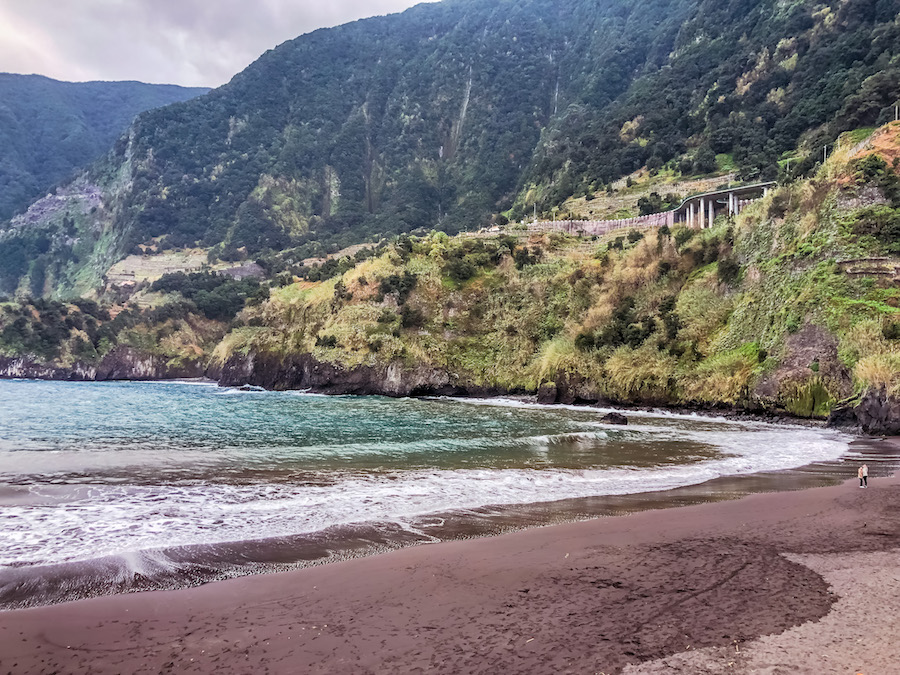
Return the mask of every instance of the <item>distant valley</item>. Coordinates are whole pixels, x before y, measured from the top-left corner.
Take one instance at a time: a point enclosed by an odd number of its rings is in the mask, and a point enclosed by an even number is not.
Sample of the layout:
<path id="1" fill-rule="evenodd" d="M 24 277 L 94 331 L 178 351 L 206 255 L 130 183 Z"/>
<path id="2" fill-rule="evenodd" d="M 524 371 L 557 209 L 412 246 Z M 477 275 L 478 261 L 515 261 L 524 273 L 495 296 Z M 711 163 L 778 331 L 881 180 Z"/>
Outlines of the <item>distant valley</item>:
<path id="1" fill-rule="evenodd" d="M 5 220 L 51 189 L 55 184 L 70 177 L 74 170 L 88 165 L 110 149 L 114 141 L 124 133 L 138 113 L 205 94 L 209 89 L 126 82 L 91 82 L 81 83 L 61 82 L 40 76 L 0 73 L 0 221 Z"/>

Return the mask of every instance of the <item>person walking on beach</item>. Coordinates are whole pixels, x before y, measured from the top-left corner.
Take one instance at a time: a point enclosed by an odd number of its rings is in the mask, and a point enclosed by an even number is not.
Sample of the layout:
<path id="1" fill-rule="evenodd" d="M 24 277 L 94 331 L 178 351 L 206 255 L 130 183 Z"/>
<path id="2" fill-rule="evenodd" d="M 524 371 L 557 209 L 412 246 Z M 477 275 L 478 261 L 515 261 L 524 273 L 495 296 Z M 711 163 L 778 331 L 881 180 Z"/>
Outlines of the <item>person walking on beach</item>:
<path id="1" fill-rule="evenodd" d="M 866 464 L 863 464 L 861 468 L 861 472 L 862 480 L 863 487 L 867 487 L 868 468 Z"/>

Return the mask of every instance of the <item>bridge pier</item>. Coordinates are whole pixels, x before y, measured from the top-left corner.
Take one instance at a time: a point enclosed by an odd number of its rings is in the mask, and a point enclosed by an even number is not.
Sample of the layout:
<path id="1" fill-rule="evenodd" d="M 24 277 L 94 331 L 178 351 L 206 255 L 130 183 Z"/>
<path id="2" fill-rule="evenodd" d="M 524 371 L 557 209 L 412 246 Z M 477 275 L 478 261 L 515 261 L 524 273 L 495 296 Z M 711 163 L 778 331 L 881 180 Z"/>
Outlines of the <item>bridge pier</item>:
<path id="1" fill-rule="evenodd" d="M 715 198 L 711 197 L 709 201 L 709 212 L 708 227 L 711 228 L 714 226 L 715 214 Z"/>

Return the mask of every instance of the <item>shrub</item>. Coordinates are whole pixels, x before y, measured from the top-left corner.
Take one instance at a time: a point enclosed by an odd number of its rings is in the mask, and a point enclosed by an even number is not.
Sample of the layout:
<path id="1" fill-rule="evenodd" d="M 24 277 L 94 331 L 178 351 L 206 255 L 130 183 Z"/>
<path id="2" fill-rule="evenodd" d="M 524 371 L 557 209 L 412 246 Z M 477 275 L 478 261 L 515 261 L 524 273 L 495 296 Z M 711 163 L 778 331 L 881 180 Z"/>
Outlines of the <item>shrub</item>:
<path id="1" fill-rule="evenodd" d="M 413 308 L 408 305 L 404 305 L 401 310 L 401 324 L 403 328 L 414 328 L 424 326 L 426 319 L 425 314 L 419 308 Z"/>
<path id="2" fill-rule="evenodd" d="M 698 150 L 694 159 L 693 168 L 697 173 L 706 174 L 715 172 L 718 167 L 714 152 L 707 146 L 703 146 Z"/>
<path id="3" fill-rule="evenodd" d="M 900 179 L 881 157 L 875 154 L 870 154 L 854 162 L 854 177 L 859 184 L 871 183 L 877 185 L 894 206 L 900 206 Z"/>
<path id="4" fill-rule="evenodd" d="M 726 258 L 719 261 L 718 264 L 717 275 L 720 283 L 727 284 L 732 284 L 736 281 L 741 269 L 740 265 L 736 261 L 731 258 Z"/>
<path id="5" fill-rule="evenodd" d="M 900 322 L 889 322 L 884 325 L 882 332 L 885 339 L 890 340 L 900 340 Z"/>
<path id="6" fill-rule="evenodd" d="M 517 269 L 522 269 L 526 266 L 536 264 L 538 261 L 538 256 L 532 255 L 526 247 L 515 249 L 513 256 Z"/>
<path id="7" fill-rule="evenodd" d="M 248 298 L 256 296 L 261 290 L 258 280 L 251 278 L 240 280 L 235 280 L 228 277 L 208 272 L 188 273 L 178 272 L 166 274 L 151 285 L 150 290 L 156 292 L 178 293 L 195 304 L 198 310 L 210 320 L 227 321 L 234 317 L 244 306 Z"/>
<path id="8" fill-rule="evenodd" d="M 635 302 L 633 297 L 625 297 L 613 312 L 610 322 L 597 334 L 593 335 L 593 347 L 609 346 L 614 348 L 624 345 L 634 348 L 639 347 L 653 333 L 654 325 L 652 319 L 638 320 L 635 315 Z M 591 344 L 582 338 L 582 345 Z"/>
<path id="9" fill-rule="evenodd" d="M 687 228 L 680 228 L 675 231 L 674 238 L 675 243 L 677 247 L 681 247 L 691 239 L 694 235 L 694 230 Z"/>
<path id="10" fill-rule="evenodd" d="M 338 344 L 337 338 L 332 335 L 327 335 L 325 336 L 317 336 L 315 343 L 317 347 L 330 348 L 336 348 Z"/>
<path id="11" fill-rule="evenodd" d="M 402 275 L 394 274 L 391 275 L 381 281 L 379 287 L 380 292 L 385 295 L 396 293 L 398 297 L 398 304 L 403 305 L 418 283 L 418 277 L 413 273 L 406 271 Z"/>
<path id="12" fill-rule="evenodd" d="M 856 214 L 852 225 L 854 233 L 858 235 L 869 235 L 873 236 L 883 243 L 888 251 L 892 253 L 900 253 L 900 211 L 885 205 L 866 207 Z"/>
<path id="13" fill-rule="evenodd" d="M 652 192 L 647 196 L 641 197 L 638 201 L 639 215 L 647 215 L 659 212 L 663 210 L 663 201 L 661 196 L 656 192 Z"/>

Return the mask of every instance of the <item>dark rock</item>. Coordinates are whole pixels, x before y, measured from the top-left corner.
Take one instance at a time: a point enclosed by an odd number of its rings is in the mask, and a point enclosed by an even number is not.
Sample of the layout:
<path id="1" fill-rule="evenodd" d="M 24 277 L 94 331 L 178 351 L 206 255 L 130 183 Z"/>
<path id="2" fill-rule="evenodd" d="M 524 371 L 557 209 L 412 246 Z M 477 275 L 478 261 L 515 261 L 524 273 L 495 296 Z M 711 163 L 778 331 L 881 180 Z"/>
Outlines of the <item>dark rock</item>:
<path id="1" fill-rule="evenodd" d="M 856 408 L 859 403 L 859 399 L 857 398 L 841 402 L 832 409 L 825 425 L 830 428 L 850 428 L 859 427 L 859 422 L 856 412 Z"/>
<path id="2" fill-rule="evenodd" d="M 628 425 L 628 420 L 626 416 L 616 412 L 611 412 L 604 416 L 600 421 L 608 424 L 619 425 Z"/>
<path id="3" fill-rule="evenodd" d="M 866 392 L 854 410 L 855 415 L 859 425 L 864 432 L 875 435 L 895 435 L 900 434 L 900 399 L 887 393 L 884 389 L 875 390 L 873 389 Z"/>
<path id="4" fill-rule="evenodd" d="M 221 367 L 209 368 L 207 376 L 219 380 L 219 385 L 236 387 L 251 385 L 277 390 L 309 390 L 324 394 L 406 396 L 433 396 L 496 395 L 504 392 L 487 389 L 465 388 L 455 383 L 456 377 L 444 371 L 428 367 L 409 368 L 400 363 L 375 366 L 360 366 L 349 368 L 337 364 L 320 361 L 310 354 L 296 354 L 283 356 L 252 353 L 232 355 Z"/>
<path id="5" fill-rule="evenodd" d="M 12 378 L 71 381 L 150 380 L 155 380 L 202 377 L 204 373 L 204 365 L 198 361 L 173 365 L 162 357 L 128 347 L 117 347 L 110 351 L 98 364 L 87 364 L 78 362 L 71 366 L 65 367 L 54 364 L 42 364 L 28 357 L 0 357 L 0 378 Z"/>
<path id="6" fill-rule="evenodd" d="M 830 414 L 827 423 L 828 427 L 859 427 L 863 432 L 874 435 L 900 435 L 900 398 L 889 394 L 883 389 L 869 389 L 862 397 L 844 401 L 837 405 Z"/>
<path id="7" fill-rule="evenodd" d="M 820 326 L 806 324 L 801 330 L 787 338 L 778 368 L 757 385 L 753 393 L 755 404 L 765 409 L 775 410 L 786 409 L 797 415 L 812 416 L 814 411 L 810 410 L 806 415 L 798 409 L 796 391 L 818 381 L 832 398 L 840 399 L 852 395 L 852 378 L 850 372 L 839 358 L 838 350 L 839 342 L 835 336 Z"/>
<path id="8" fill-rule="evenodd" d="M 537 393 L 537 401 L 541 404 L 552 404 L 557 402 L 558 390 L 555 383 L 546 383 L 541 385 Z"/>

